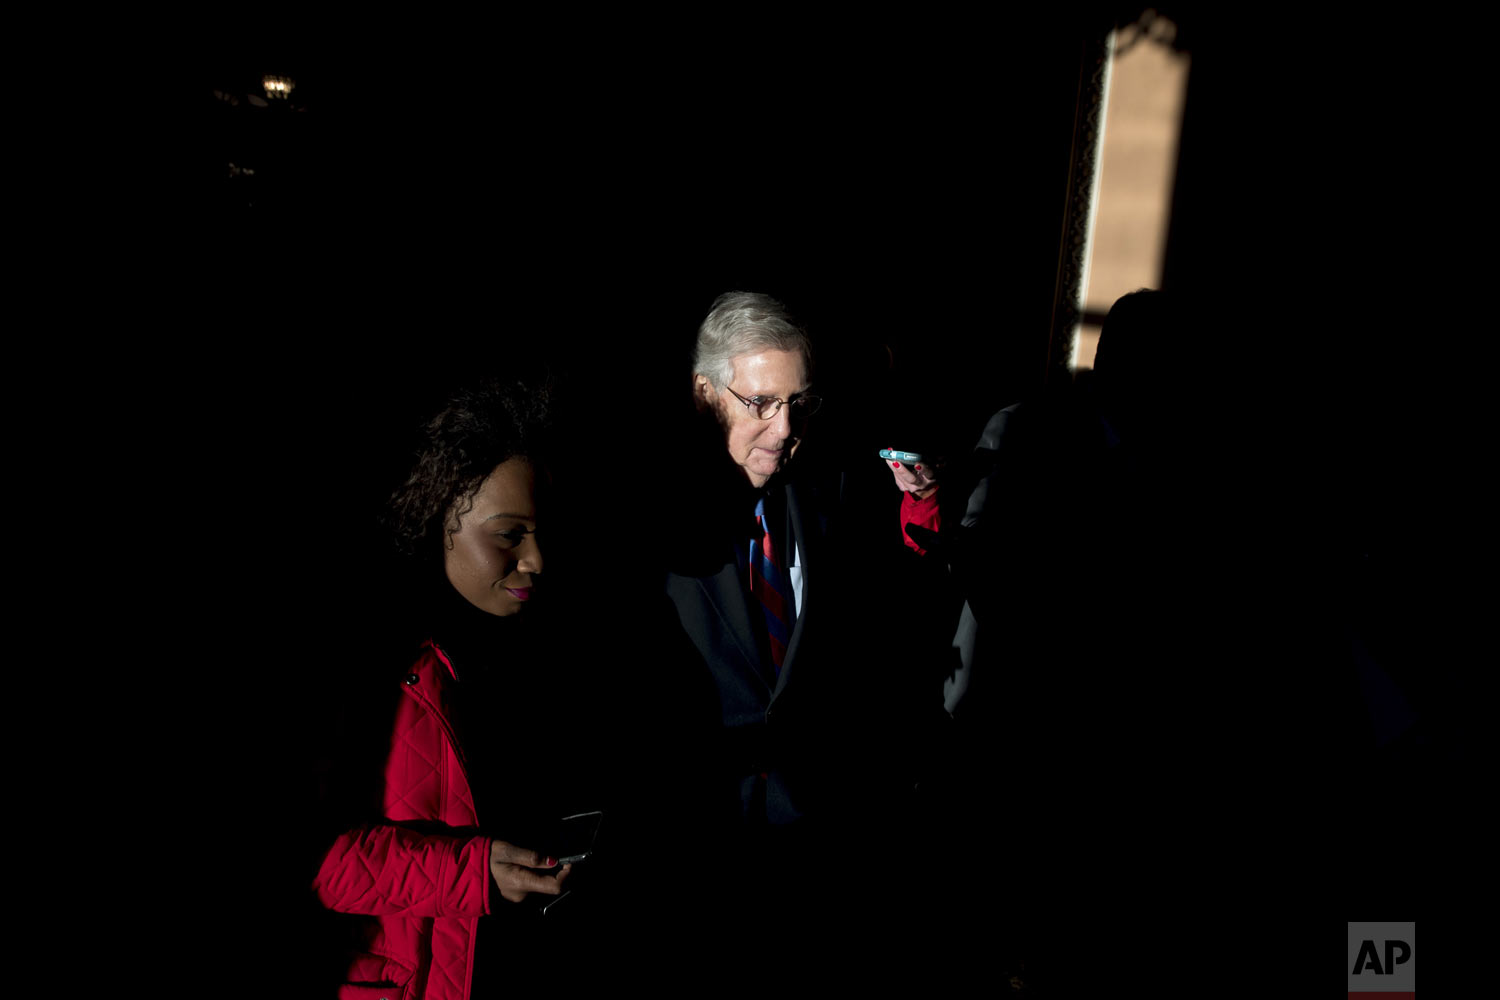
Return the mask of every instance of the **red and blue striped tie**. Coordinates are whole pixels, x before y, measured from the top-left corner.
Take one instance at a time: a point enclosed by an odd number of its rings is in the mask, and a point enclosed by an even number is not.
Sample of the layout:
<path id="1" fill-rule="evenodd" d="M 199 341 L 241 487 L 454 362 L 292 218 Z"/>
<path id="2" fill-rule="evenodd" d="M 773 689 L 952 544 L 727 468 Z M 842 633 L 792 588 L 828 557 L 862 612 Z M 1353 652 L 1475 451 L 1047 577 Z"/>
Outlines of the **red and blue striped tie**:
<path id="1" fill-rule="evenodd" d="M 756 504 L 755 515 L 760 531 L 760 538 L 751 542 L 749 558 L 751 589 L 763 608 L 772 659 L 778 676 L 784 661 L 791 630 L 795 620 L 795 610 L 793 597 L 786 571 L 775 549 L 766 523 L 765 501 L 762 497 Z"/>

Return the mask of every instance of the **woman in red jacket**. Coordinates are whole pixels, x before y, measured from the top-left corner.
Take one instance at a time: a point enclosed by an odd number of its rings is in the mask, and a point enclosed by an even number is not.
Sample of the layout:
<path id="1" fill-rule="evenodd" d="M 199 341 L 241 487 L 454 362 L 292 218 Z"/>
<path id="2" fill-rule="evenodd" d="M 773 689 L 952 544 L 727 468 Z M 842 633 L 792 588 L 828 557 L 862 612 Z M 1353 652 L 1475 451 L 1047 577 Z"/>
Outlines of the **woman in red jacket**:
<path id="1" fill-rule="evenodd" d="M 402 546 L 414 559 L 419 594 L 415 604 L 428 636 L 408 668 L 389 682 L 398 703 L 385 752 L 377 815 L 339 835 L 323 859 L 314 886 L 328 909 L 361 916 L 340 997 L 465 998 L 476 994 L 475 980 L 511 979 L 499 950 L 540 921 L 528 896 L 558 897 L 571 869 L 534 848 L 544 815 L 558 816 L 546 801 L 546 773 L 515 746 L 531 738 L 514 723 L 527 669 L 538 660 L 530 616 L 544 562 L 538 534 L 546 476 L 537 461 L 546 414 L 546 393 L 495 382 L 457 396 L 426 428 L 426 441 L 414 469 L 392 501 L 393 528 Z"/>

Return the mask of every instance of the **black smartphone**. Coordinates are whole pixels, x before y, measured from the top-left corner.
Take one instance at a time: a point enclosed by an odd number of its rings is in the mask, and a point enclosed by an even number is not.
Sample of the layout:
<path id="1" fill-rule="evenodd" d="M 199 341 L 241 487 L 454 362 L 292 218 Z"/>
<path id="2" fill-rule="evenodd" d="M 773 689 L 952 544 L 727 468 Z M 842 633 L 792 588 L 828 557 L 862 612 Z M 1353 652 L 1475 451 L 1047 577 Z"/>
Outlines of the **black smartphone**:
<path id="1" fill-rule="evenodd" d="M 559 820 L 542 846 L 549 855 L 558 859 L 559 864 L 575 863 L 589 857 L 593 852 L 598 831 L 602 821 L 602 811 L 595 810 L 566 816 Z"/>
<path id="2" fill-rule="evenodd" d="M 557 896 L 539 896 L 532 897 L 540 900 L 536 907 L 538 913 L 542 918 L 566 909 L 562 902 L 572 896 L 571 890 L 565 890 Z"/>

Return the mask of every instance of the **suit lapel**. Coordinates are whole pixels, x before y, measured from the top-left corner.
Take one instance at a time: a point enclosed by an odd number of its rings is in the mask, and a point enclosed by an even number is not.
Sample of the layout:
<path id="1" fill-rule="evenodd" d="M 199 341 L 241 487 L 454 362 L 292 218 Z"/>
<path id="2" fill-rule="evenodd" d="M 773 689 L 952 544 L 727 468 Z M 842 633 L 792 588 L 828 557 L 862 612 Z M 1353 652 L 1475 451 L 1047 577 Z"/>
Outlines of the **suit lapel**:
<path id="1" fill-rule="evenodd" d="M 747 668 L 770 690 L 770 684 L 761 665 L 761 656 L 750 616 L 750 609 L 736 561 L 732 558 L 720 572 L 711 577 L 696 579 L 712 606 L 720 616 L 725 632 L 731 637 Z"/>

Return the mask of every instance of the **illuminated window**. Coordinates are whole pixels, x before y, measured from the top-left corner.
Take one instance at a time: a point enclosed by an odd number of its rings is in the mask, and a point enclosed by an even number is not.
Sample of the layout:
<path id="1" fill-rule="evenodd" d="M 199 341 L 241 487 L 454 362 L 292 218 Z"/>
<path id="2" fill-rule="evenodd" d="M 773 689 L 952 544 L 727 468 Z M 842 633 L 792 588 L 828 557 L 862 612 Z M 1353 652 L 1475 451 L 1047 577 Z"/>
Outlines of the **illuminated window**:
<path id="1" fill-rule="evenodd" d="M 1138 288 L 1160 288 L 1189 64 L 1189 56 L 1172 48 L 1177 26 L 1149 10 L 1136 24 L 1115 30 L 1107 46 L 1103 125 L 1081 292 L 1082 309 L 1072 332 L 1071 368 L 1091 368 L 1102 322 L 1113 301 Z"/>

